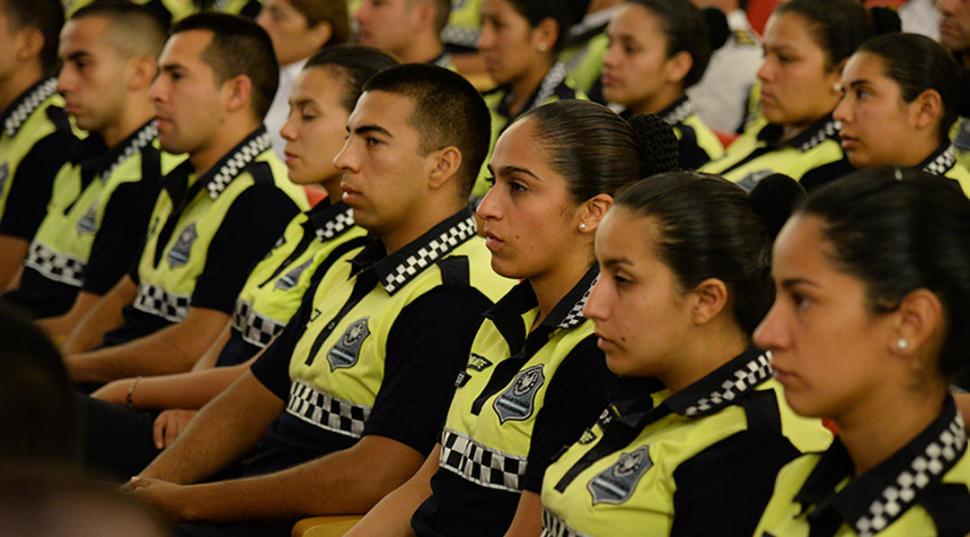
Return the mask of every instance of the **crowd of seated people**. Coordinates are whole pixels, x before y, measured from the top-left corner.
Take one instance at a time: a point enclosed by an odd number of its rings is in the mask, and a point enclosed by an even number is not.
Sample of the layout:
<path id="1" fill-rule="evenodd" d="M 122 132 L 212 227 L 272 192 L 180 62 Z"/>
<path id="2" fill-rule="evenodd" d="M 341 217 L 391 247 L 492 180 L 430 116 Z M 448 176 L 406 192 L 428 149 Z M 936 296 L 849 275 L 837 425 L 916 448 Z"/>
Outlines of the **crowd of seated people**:
<path id="1" fill-rule="evenodd" d="M 549 537 L 635 536 L 890 537 L 970 535 L 970 457 L 965 420 L 970 413 L 970 2 L 950 0 L 0 0 L 0 424 L 0 533 L 11 535 Z"/>

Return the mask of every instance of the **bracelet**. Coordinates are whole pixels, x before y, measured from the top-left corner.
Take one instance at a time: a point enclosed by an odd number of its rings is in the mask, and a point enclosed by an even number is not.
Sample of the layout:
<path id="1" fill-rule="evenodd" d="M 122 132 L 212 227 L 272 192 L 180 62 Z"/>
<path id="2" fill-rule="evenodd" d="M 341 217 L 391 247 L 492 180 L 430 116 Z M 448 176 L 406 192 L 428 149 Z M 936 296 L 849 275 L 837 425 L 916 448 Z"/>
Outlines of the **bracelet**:
<path id="1" fill-rule="evenodd" d="M 130 386 L 127 392 L 125 399 L 125 406 L 129 408 L 133 408 L 133 396 L 134 392 L 142 377 L 141 376 L 137 376 Z"/>

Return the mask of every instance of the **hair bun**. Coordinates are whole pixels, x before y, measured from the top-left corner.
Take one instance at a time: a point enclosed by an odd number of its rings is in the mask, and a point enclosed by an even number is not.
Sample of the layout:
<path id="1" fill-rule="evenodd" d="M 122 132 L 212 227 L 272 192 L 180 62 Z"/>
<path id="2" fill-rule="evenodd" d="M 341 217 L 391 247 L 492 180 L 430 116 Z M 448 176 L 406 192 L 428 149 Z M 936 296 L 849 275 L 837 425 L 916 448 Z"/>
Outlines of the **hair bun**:
<path id="1" fill-rule="evenodd" d="M 731 30 L 725 13 L 719 9 L 711 7 L 702 9 L 703 15 L 706 22 L 711 50 L 716 51 L 725 45 L 731 34 Z"/>
<path id="2" fill-rule="evenodd" d="M 628 120 L 634 131 L 640 154 L 640 177 L 644 178 L 663 173 L 679 171 L 679 145 L 675 134 L 671 126 L 658 116 L 654 114 L 635 115 Z"/>
<path id="3" fill-rule="evenodd" d="M 752 207 L 759 216 L 772 237 L 776 236 L 791 215 L 795 207 L 806 195 L 805 191 L 801 185 L 790 177 L 779 173 L 774 173 L 761 179 L 749 195 Z"/>
<path id="4" fill-rule="evenodd" d="M 902 28 L 901 20 L 896 10 L 886 7 L 871 7 L 868 12 L 874 34 L 879 35 L 901 32 Z"/>

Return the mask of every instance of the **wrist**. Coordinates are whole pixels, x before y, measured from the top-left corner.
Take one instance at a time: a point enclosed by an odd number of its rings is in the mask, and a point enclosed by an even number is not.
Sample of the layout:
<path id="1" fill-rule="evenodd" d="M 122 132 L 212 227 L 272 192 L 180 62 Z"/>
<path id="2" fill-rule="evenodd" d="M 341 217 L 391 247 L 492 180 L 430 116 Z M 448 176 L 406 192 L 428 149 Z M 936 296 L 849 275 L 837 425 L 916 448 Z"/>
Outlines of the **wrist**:
<path id="1" fill-rule="evenodd" d="M 130 384 L 126 394 L 124 403 L 126 407 L 131 408 L 135 407 L 134 401 L 134 397 L 135 391 L 137 387 L 141 381 L 142 377 L 137 375 Z"/>

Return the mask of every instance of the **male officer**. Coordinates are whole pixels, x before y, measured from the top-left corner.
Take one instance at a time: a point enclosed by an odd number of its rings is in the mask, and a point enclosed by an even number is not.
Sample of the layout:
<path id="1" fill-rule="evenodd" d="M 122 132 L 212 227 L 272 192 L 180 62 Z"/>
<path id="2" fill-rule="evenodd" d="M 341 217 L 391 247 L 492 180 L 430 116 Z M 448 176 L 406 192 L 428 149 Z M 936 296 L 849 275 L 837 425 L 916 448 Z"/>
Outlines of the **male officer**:
<path id="1" fill-rule="evenodd" d="M 72 332 L 65 345 L 66 363 L 75 383 L 102 383 L 116 378 L 187 371 L 228 323 L 237 296 L 253 264 L 267 252 L 293 216 L 307 205 L 304 191 L 288 181 L 285 166 L 272 154 L 270 138 L 261 123 L 277 87 L 278 68 L 268 34 L 253 22 L 234 15 L 203 13 L 182 20 L 175 26 L 159 60 L 160 73 L 151 90 L 161 148 L 171 153 L 187 153 L 189 158 L 166 176 L 151 217 L 146 241 L 136 267 L 111 290 Z"/>
<path id="2" fill-rule="evenodd" d="M 348 122 L 349 138 L 334 161 L 343 172 L 343 201 L 353 208 L 355 220 L 375 237 L 372 243 L 333 265 L 276 342 L 228 391 L 204 408 L 177 440 L 130 483 L 135 492 L 179 520 L 219 522 L 223 525 L 189 524 L 181 528 L 186 535 L 288 535 L 293 516 L 329 513 L 362 513 L 415 472 L 434 444 L 481 313 L 511 287 L 511 282 L 492 273 L 483 240 L 475 234 L 473 217 L 467 207 L 467 197 L 488 148 L 488 112 L 474 88 L 456 73 L 434 66 L 411 64 L 383 71 L 369 81 Z M 256 455 L 245 469 L 245 478 L 198 484 L 258 446 Z M 276 523 L 244 523 L 240 520 L 272 520 Z"/>
<path id="3" fill-rule="evenodd" d="M 377 48 L 396 57 L 403 63 L 432 63 L 444 67 L 451 68 L 451 58 L 445 51 L 440 35 L 448 20 L 451 7 L 450 0 L 364 0 L 354 15 L 355 20 L 359 28 L 359 40 L 363 44 Z"/>

